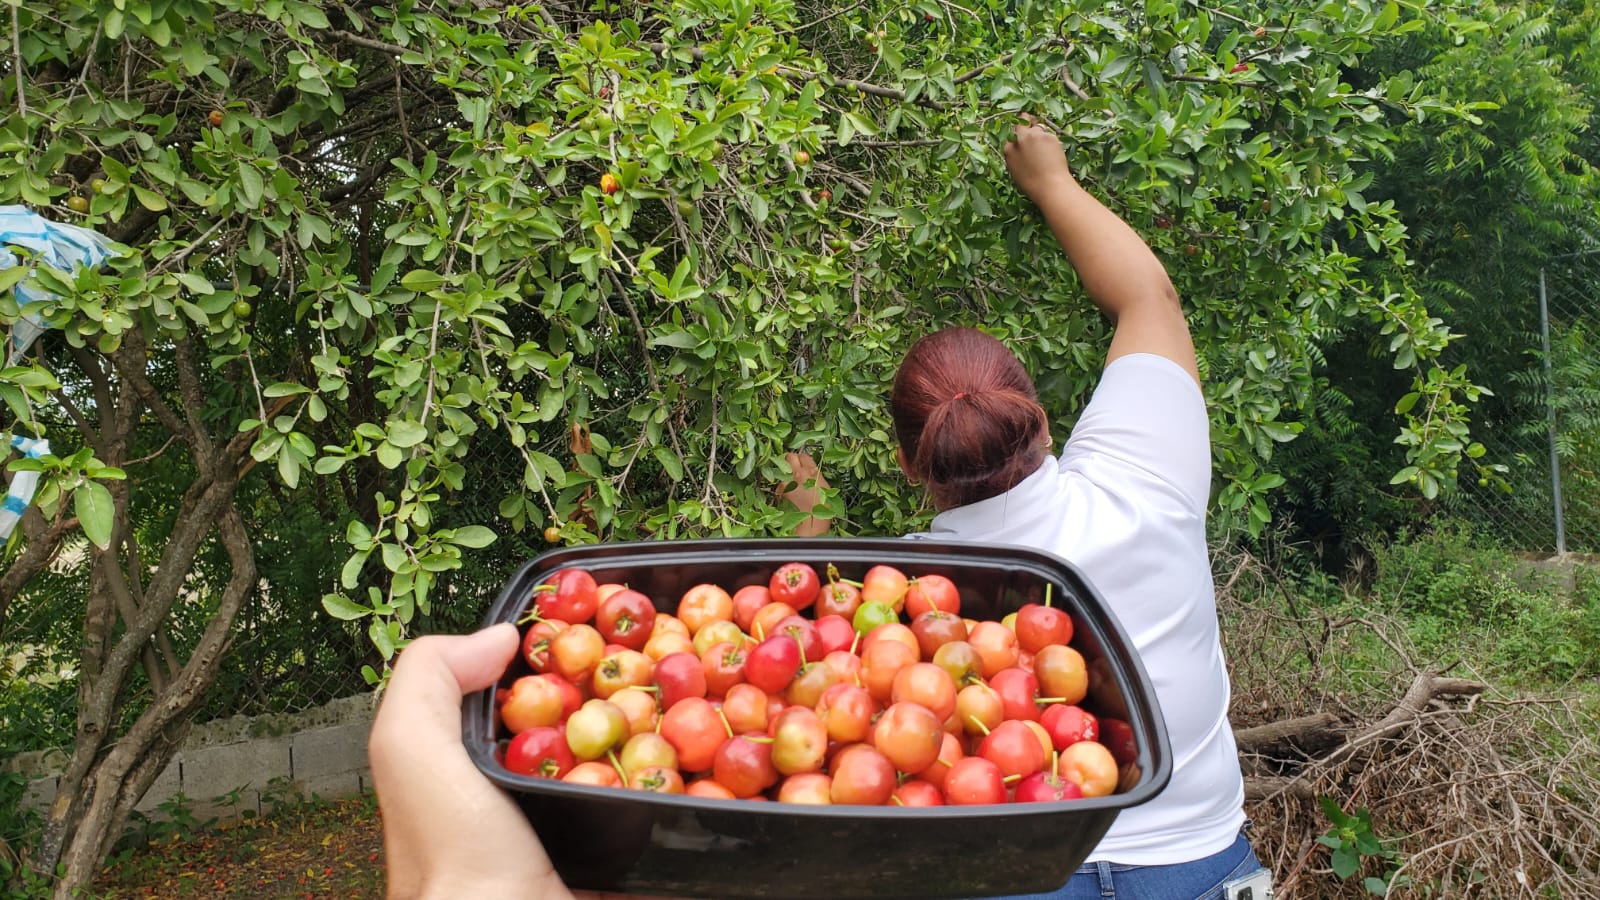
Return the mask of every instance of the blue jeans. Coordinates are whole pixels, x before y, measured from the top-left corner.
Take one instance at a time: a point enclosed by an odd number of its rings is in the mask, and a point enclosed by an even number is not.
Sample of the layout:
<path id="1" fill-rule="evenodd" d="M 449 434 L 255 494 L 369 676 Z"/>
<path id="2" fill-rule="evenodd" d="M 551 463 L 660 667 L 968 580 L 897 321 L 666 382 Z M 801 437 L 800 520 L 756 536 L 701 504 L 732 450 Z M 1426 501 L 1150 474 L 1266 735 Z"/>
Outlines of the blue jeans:
<path id="1" fill-rule="evenodd" d="M 1141 866 L 1094 862 L 1083 865 L 1064 887 L 1053 893 L 1013 897 L 1006 900 L 1107 900 L 1111 898 L 1134 898 L 1138 900 L 1221 900 L 1223 884 L 1262 868 L 1245 833 L 1241 831 L 1235 842 L 1225 850 L 1201 859 L 1181 864 Z"/>

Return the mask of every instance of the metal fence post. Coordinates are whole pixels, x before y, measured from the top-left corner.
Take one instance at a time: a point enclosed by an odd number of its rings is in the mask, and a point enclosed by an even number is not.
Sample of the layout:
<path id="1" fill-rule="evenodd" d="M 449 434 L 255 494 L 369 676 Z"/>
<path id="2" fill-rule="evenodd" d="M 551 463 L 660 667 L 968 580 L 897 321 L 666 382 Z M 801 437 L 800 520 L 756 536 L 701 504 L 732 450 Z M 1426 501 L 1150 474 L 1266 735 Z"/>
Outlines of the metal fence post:
<path id="1" fill-rule="evenodd" d="M 1539 275 L 1539 306 L 1547 414 L 1547 423 L 1556 544 L 1556 554 L 1563 557 L 1566 553 L 1563 499 L 1557 443 L 1549 319 L 1546 280 L 1546 271 L 1542 266 Z"/>

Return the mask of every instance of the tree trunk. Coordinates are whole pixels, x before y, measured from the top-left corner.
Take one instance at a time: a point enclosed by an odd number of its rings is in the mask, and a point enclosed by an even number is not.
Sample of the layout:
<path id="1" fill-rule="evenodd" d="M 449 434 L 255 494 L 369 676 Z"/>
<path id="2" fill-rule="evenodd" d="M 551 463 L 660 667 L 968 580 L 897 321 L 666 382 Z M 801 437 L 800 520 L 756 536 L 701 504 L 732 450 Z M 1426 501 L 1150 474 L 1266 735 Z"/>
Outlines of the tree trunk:
<path id="1" fill-rule="evenodd" d="M 192 715 L 203 702 L 216 677 L 235 618 L 255 586 L 257 575 L 253 552 L 239 512 L 229 506 L 214 524 L 234 566 L 218 610 L 185 666 L 129 730 L 92 769 L 78 789 L 83 814 L 60 853 L 58 864 L 66 868 L 56 887 L 57 900 L 69 900 L 92 881 L 132 811 L 189 731 Z"/>
<path id="2" fill-rule="evenodd" d="M 178 409 L 147 380 L 147 353 L 137 330 L 110 359 L 121 377 L 114 397 L 98 366 L 88 374 L 97 387 L 97 421 L 76 423 L 99 458 L 117 466 L 126 462 L 133 432 L 146 409 L 188 447 L 197 475 L 186 491 L 157 560 L 143 562 L 133 537 L 127 491 L 112 487 L 115 516 L 111 547 L 91 550 L 92 576 L 86 611 L 78 696 L 78 727 L 73 750 L 29 865 L 40 874 L 62 872 L 54 887 L 57 898 L 73 897 L 92 881 L 136 805 L 187 735 L 192 715 L 204 701 L 215 680 L 238 613 L 257 585 L 257 569 L 250 540 L 234 499 L 253 433 L 235 434 L 219 444 L 194 413 L 205 407 L 190 345 L 178 342 Z M 158 636 L 174 607 L 189 594 L 191 574 L 200 551 L 214 537 L 227 552 L 232 568 L 214 614 L 181 669 Z M 119 712 L 136 671 L 142 664 L 151 678 L 151 703 L 124 734 L 119 727 Z"/>

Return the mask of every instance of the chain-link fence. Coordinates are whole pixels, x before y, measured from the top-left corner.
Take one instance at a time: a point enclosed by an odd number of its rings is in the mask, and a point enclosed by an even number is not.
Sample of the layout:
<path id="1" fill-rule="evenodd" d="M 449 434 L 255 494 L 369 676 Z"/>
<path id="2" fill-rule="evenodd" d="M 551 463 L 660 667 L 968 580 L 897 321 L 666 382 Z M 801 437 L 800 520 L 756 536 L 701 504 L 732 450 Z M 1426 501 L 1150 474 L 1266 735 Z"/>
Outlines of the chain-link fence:
<path id="1" fill-rule="evenodd" d="M 1522 365 L 1488 384 L 1497 396 L 1484 403 L 1473 432 L 1488 449 L 1482 462 L 1506 465 L 1504 476 L 1464 481 L 1465 489 L 1450 502 L 1451 511 L 1476 520 L 1511 547 L 1524 551 L 1558 553 L 1600 553 L 1600 249 L 1551 259 L 1541 268 L 1537 283 L 1530 286 L 1525 307 L 1505 321 L 1516 323 L 1504 333 L 1480 336 L 1525 359 Z M 1474 372 L 1481 384 L 1492 373 Z"/>
<path id="2" fill-rule="evenodd" d="M 194 720 L 198 723 L 230 716 L 301 712 L 369 689 L 362 667 L 383 665 L 366 632 L 365 622 L 339 622 L 324 611 L 319 598 L 336 584 L 349 549 L 344 540 L 345 523 L 355 514 L 335 492 L 286 492 L 266 479 L 252 479 L 241 486 L 237 504 L 247 518 L 260 575 L 259 586 L 237 616 L 216 682 Z M 65 548 L 48 571 L 37 577 L 5 608 L 0 627 L 0 762 L 17 752 L 70 747 L 75 734 L 79 660 L 84 634 L 85 599 L 91 591 L 89 554 L 83 541 Z M 541 538 L 542 522 L 536 521 L 519 533 L 504 525 L 498 511 L 500 498 L 521 489 L 523 458 L 502 434 L 486 433 L 473 457 L 472 490 L 440 509 L 438 524 L 499 523 L 500 538 L 489 548 L 471 554 L 459 569 L 438 574 L 431 611 L 410 623 L 410 634 L 465 632 L 475 627 L 510 574 L 527 560 L 550 548 Z M 146 709 L 152 694 L 146 666 L 174 669 L 186 661 L 216 611 L 216 601 L 232 567 L 219 546 L 202 550 L 190 580 L 192 587 L 162 624 L 118 709 L 126 726 Z M 553 429 L 536 447 L 552 455 L 569 457 L 574 436 Z M 72 453 L 73 428 L 65 422 L 45 423 L 47 433 L 61 437 L 56 453 Z M 158 473 L 148 476 L 150 495 L 177 490 Z M 367 574 L 381 580 L 382 566 L 372 565 Z"/>

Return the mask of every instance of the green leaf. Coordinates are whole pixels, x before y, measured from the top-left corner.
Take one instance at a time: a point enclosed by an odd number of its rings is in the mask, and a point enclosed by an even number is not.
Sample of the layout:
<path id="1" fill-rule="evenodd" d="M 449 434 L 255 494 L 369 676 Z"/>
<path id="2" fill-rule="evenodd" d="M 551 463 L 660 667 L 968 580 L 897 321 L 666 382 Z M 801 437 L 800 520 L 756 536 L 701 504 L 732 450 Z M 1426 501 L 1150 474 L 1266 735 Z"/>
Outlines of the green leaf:
<path id="1" fill-rule="evenodd" d="M 103 550 L 109 548 L 113 529 L 114 506 L 111 494 L 105 486 L 93 481 L 86 481 L 74 491 L 74 510 L 85 535 L 95 546 Z"/>
<path id="2" fill-rule="evenodd" d="M 168 203 L 162 196 L 139 185 L 133 185 L 132 190 L 139 203 L 148 210 L 155 212 L 163 211 L 168 208 Z"/>
<path id="3" fill-rule="evenodd" d="M 240 191 L 249 208 L 254 208 L 260 205 L 264 190 L 264 184 L 261 172 L 248 162 L 241 162 L 238 170 Z"/>
<path id="4" fill-rule="evenodd" d="M 1348 846 L 1342 846 L 1332 852 L 1331 861 L 1332 870 L 1336 877 L 1344 879 L 1355 873 L 1360 868 L 1360 857 L 1354 847 Z"/>
<path id="5" fill-rule="evenodd" d="M 470 525 L 456 529 L 450 539 L 451 542 L 460 546 L 477 549 L 489 546 L 498 537 L 491 529 L 480 525 Z"/>
<path id="6" fill-rule="evenodd" d="M 421 423 L 409 420 L 394 420 L 388 423 L 386 433 L 388 442 L 394 446 L 403 449 L 412 447 L 422 442 L 427 436 L 427 430 Z"/>
<path id="7" fill-rule="evenodd" d="M 343 621 L 353 621 L 371 615 L 373 611 L 368 607 L 357 604 L 341 595 L 329 593 L 322 596 L 322 605 L 324 609 L 330 616 Z"/>
<path id="8" fill-rule="evenodd" d="M 684 474 L 681 459 L 668 448 L 658 445 L 653 450 L 653 454 L 666 473 L 675 481 L 681 481 Z"/>
<path id="9" fill-rule="evenodd" d="M 420 269 L 414 269 L 406 273 L 400 280 L 400 285 L 407 290 L 422 293 L 438 289 L 445 283 L 445 278 L 437 272 Z"/>
<path id="10" fill-rule="evenodd" d="M 650 340 L 650 347 L 664 346 L 682 349 L 691 349 L 699 346 L 701 341 L 688 331 L 680 330 L 657 336 Z"/>
<path id="11" fill-rule="evenodd" d="M 363 550 L 348 558 L 341 570 L 340 585 L 347 590 L 352 590 L 358 585 L 361 573 L 370 554 L 370 550 Z"/>
<path id="12" fill-rule="evenodd" d="M 392 659 L 396 649 L 395 643 L 384 620 L 374 617 L 368 628 L 369 638 L 385 660 Z"/>

